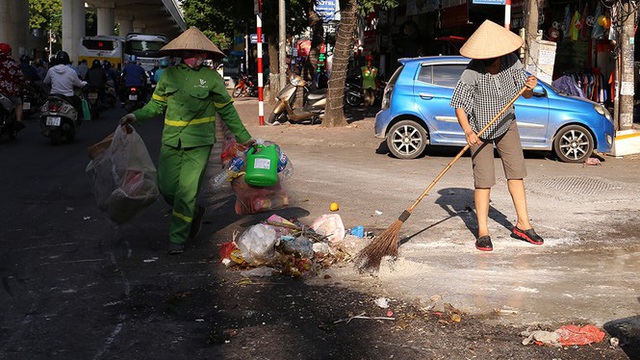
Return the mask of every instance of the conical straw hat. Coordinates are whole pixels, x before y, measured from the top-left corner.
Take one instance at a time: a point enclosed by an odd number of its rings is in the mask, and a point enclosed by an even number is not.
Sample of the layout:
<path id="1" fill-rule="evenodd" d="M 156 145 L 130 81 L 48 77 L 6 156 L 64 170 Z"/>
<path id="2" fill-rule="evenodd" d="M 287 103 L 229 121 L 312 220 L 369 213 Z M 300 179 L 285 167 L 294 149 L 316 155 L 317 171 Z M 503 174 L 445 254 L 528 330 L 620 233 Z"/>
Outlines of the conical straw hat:
<path id="1" fill-rule="evenodd" d="M 471 36 L 460 49 L 460 54 L 471 59 L 486 59 L 495 58 L 513 52 L 521 47 L 524 43 L 523 39 L 514 33 L 499 25 L 486 19 L 485 21 Z"/>
<path id="2" fill-rule="evenodd" d="M 171 41 L 160 50 L 164 52 L 174 52 L 188 50 L 204 51 L 210 53 L 210 57 L 218 58 L 222 58 L 226 56 L 223 52 L 204 35 L 200 30 L 193 26 Z"/>

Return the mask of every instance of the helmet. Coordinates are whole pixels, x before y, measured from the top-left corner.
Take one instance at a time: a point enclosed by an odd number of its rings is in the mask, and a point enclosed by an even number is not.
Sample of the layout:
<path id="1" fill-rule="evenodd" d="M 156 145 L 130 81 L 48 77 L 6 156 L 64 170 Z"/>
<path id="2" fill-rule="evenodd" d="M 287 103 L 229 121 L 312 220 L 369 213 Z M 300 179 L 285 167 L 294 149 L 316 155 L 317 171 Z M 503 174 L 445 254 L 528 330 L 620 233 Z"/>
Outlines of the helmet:
<path id="1" fill-rule="evenodd" d="M 374 57 L 370 54 L 366 56 L 365 59 L 365 60 L 369 61 L 373 61 Z"/>
<path id="2" fill-rule="evenodd" d="M 5 54 L 3 55 L 8 56 L 12 53 L 12 49 L 10 45 L 6 43 L 0 43 L 0 53 Z"/>
<path id="3" fill-rule="evenodd" d="M 168 62 L 166 59 L 162 59 L 159 64 L 162 67 L 167 67 L 169 63 Z"/>
<path id="4" fill-rule="evenodd" d="M 100 67 L 102 66 L 100 60 L 96 59 L 94 59 L 92 63 L 92 67 Z"/>
<path id="5" fill-rule="evenodd" d="M 56 64 L 62 64 L 66 65 L 71 63 L 70 58 L 68 53 L 64 51 L 59 51 L 55 56 Z"/>

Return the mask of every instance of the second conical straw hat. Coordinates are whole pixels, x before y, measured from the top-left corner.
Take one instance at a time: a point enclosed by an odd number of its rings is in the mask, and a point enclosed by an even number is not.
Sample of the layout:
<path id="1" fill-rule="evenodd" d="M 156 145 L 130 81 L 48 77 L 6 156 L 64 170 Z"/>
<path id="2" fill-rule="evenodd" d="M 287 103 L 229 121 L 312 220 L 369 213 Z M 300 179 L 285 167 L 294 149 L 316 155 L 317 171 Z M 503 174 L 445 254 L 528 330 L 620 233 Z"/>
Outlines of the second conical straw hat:
<path id="1" fill-rule="evenodd" d="M 160 51 L 168 52 L 172 52 L 188 50 L 203 51 L 210 53 L 212 57 L 218 57 L 222 58 L 226 55 L 198 29 L 193 26 L 187 30 L 164 46 Z"/>
<path id="2" fill-rule="evenodd" d="M 486 20 L 471 36 L 460 49 L 460 54 L 471 59 L 488 59 L 498 57 L 513 52 L 521 47 L 524 43 L 523 39 L 514 33 L 499 25 L 489 20 Z"/>

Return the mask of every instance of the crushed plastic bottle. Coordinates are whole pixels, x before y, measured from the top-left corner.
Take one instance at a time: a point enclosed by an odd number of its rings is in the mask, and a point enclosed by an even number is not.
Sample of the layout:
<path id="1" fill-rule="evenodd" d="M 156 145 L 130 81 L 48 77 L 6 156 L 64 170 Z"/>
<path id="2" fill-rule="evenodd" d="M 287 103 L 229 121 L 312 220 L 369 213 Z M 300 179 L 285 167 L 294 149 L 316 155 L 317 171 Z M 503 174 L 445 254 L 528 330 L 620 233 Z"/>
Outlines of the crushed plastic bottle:
<path id="1" fill-rule="evenodd" d="M 236 156 L 238 157 L 233 158 L 227 167 L 224 169 L 213 178 L 210 184 L 215 188 L 221 187 L 224 183 L 233 179 L 236 174 L 240 171 L 245 164 L 244 159 L 240 156 Z"/>

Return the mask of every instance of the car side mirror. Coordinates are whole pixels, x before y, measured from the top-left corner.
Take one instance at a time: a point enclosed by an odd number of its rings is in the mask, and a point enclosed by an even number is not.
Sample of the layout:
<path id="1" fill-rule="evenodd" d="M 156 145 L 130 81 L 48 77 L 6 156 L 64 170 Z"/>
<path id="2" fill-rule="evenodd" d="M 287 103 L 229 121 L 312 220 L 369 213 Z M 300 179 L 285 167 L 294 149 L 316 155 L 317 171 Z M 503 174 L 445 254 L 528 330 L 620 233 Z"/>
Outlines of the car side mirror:
<path id="1" fill-rule="evenodd" d="M 541 85 L 537 85 L 533 90 L 533 96 L 539 97 L 543 97 L 546 96 L 546 90 Z"/>

